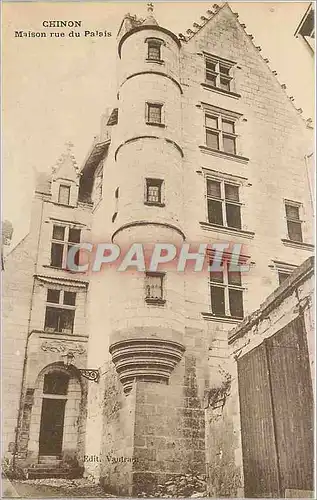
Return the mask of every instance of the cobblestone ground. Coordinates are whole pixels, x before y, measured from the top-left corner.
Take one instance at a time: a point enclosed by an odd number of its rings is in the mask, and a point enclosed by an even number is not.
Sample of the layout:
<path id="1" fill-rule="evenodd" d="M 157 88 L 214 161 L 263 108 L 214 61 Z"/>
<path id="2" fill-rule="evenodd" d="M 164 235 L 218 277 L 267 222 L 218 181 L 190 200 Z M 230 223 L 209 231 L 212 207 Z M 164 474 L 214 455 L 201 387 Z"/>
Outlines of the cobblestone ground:
<path id="1" fill-rule="evenodd" d="M 2 498 L 39 498 L 44 499 L 48 497 L 59 498 L 76 498 L 80 497 L 97 498 L 108 498 L 114 495 L 106 494 L 102 488 L 86 479 L 80 478 L 82 479 L 43 479 L 21 480 L 12 480 L 2 479 Z"/>

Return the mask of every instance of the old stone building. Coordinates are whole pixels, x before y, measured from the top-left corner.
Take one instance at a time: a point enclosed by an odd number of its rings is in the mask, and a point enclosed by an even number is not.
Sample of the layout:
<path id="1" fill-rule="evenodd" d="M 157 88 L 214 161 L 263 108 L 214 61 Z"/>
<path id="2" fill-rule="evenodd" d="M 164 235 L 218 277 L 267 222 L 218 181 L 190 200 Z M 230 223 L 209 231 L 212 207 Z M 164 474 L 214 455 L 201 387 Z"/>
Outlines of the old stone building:
<path id="1" fill-rule="evenodd" d="M 203 490 L 212 496 L 284 496 L 285 491 L 312 491 L 311 427 L 308 414 L 295 413 L 292 422 L 303 442 L 304 473 L 295 475 L 296 465 L 285 458 L 297 441 L 287 435 L 271 437 L 276 418 L 261 415 L 262 404 L 257 398 L 257 375 L 265 388 L 269 384 L 248 352 L 276 339 L 275 334 L 284 330 L 303 347 L 303 374 L 295 375 L 311 384 L 311 341 L 302 333 L 312 334 L 312 325 L 307 326 L 312 279 L 313 225 L 313 211 L 306 160 L 312 149 L 312 131 L 301 115 L 227 3 L 221 8 L 215 5 L 187 35 L 176 35 L 156 22 L 151 4 L 146 20 L 126 15 L 118 32 L 118 96 L 109 113 L 102 116 L 100 133 L 80 170 L 69 147 L 50 174 L 41 175 L 36 186 L 30 232 L 6 258 L 4 274 L 4 338 L 3 347 L 4 451 L 31 476 L 85 473 L 111 491 L 121 495 L 151 494 L 190 495 Z M 241 244 L 249 272 L 231 273 L 225 260 L 221 273 L 177 271 L 172 266 L 161 272 L 118 271 L 113 267 L 103 266 L 99 272 L 75 273 L 64 268 L 69 248 L 78 243 L 115 243 L 124 251 L 133 243 L 171 243 L 178 247 L 189 242 L 194 253 L 201 243 Z M 256 422 L 262 422 L 261 444 L 270 436 L 273 446 L 262 453 L 255 443 L 258 430 L 250 406 L 259 408 Z M 273 454 L 274 442 L 284 443 L 284 467 L 275 472 L 280 459 Z M 308 389 L 292 395 L 303 398 L 303 404 L 312 404 L 312 392 Z M 262 481 L 256 490 L 253 479 L 269 469 L 271 481 Z M 291 376 L 285 367 L 284 377 Z"/>

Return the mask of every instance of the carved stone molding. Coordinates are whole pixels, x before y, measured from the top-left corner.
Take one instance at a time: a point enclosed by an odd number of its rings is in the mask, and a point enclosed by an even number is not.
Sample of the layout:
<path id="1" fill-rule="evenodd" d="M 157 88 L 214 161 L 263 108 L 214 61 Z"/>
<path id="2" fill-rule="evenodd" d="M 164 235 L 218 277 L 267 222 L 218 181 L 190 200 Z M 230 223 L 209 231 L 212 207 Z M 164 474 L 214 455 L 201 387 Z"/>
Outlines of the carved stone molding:
<path id="1" fill-rule="evenodd" d="M 45 351 L 60 353 L 65 354 L 69 351 L 79 354 L 84 354 L 86 351 L 84 347 L 81 344 L 77 343 L 70 342 L 56 341 L 46 341 L 42 343 L 41 348 L 44 352 Z"/>
<path id="2" fill-rule="evenodd" d="M 171 373 L 177 364 L 182 358 L 185 348 L 182 344 L 173 341 L 148 338 L 142 339 L 128 339 L 113 343 L 110 347 L 109 351 L 112 356 L 112 360 L 115 365 L 117 373 L 126 393 L 130 391 L 134 380 L 163 383 L 167 383 Z"/>

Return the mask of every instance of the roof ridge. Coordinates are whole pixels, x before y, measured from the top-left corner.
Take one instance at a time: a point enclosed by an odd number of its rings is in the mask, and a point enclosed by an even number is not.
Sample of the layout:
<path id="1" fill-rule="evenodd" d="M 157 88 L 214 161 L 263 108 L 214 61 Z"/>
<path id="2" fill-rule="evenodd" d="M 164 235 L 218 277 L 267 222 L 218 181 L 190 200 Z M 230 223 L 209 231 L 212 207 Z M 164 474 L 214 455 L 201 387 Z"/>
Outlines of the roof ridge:
<path id="1" fill-rule="evenodd" d="M 262 47 L 255 45 L 254 41 L 254 36 L 246 32 L 246 25 L 238 21 L 239 15 L 237 12 L 233 12 L 228 2 L 224 2 L 221 6 L 217 4 L 213 4 L 212 9 L 214 10 L 207 10 L 208 17 L 202 15 L 200 19 L 204 23 L 200 24 L 194 22 L 193 26 L 196 30 L 195 32 L 191 29 L 187 29 L 186 32 L 189 36 L 185 36 L 181 33 L 179 33 L 178 37 L 180 41 L 186 43 L 189 41 L 212 19 L 227 5 L 231 12 L 236 18 L 238 23 L 249 38 L 254 48 L 258 50 L 258 52 L 262 52 Z M 313 128 L 312 123 L 312 118 L 310 117 L 306 119 L 302 116 L 301 117 L 303 111 L 302 108 L 297 108 L 295 104 L 295 100 L 293 96 L 289 96 L 286 91 L 286 84 L 280 82 L 277 77 L 278 73 L 274 70 L 269 67 L 269 69 L 276 79 L 282 89 L 283 89 L 286 96 L 301 119 L 305 124 L 309 128 Z M 268 64 L 269 63 L 269 59 L 262 56 L 262 54 L 259 54 L 263 61 Z"/>

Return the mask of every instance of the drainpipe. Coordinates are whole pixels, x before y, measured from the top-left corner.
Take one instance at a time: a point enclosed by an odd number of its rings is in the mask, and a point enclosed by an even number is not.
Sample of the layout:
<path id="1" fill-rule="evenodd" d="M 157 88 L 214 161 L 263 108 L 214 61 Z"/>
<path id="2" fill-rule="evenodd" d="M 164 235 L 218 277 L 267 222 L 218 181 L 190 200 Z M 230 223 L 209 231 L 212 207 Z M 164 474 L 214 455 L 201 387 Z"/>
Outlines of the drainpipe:
<path id="1" fill-rule="evenodd" d="M 314 199 L 313 188 L 311 180 L 309 173 L 309 170 L 308 159 L 312 157 L 314 153 L 313 152 L 309 154 L 304 156 L 306 173 L 307 177 L 311 204 L 313 216 L 314 218 Z"/>

